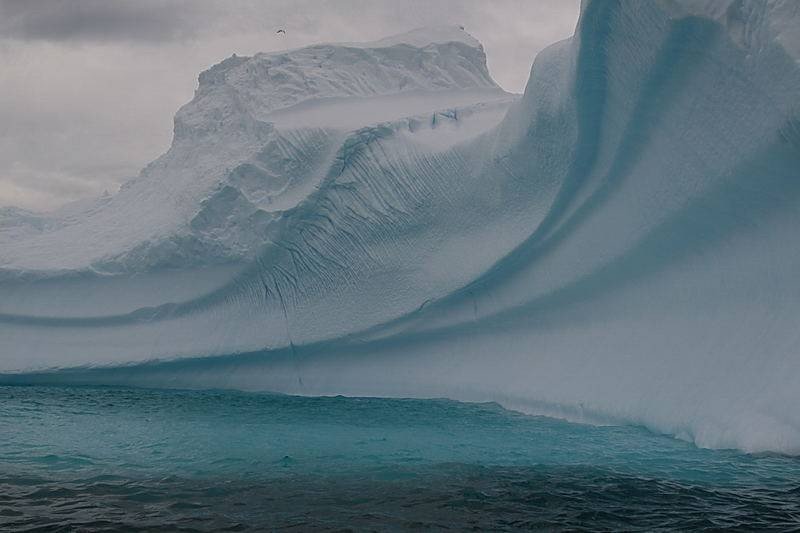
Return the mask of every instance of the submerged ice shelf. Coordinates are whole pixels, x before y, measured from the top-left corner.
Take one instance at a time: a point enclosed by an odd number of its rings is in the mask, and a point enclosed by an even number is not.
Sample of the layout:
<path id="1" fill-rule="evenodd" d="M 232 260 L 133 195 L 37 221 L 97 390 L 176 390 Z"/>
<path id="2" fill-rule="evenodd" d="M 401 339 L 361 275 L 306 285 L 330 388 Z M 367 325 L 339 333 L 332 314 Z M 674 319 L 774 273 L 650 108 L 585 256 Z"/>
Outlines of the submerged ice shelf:
<path id="1" fill-rule="evenodd" d="M 707 446 L 800 453 L 800 353 L 796 318 L 800 305 L 800 247 L 793 236 L 800 221 L 800 10 L 794 2 L 593 1 L 584 3 L 574 38 L 553 45 L 537 57 L 524 96 L 507 95 L 490 79 L 481 46 L 460 29 L 432 28 L 368 44 L 319 45 L 287 52 L 230 58 L 201 74 L 195 98 L 176 114 L 173 146 L 117 194 L 43 216 L 6 208 L 0 218 L 0 379 L 188 387 L 221 387 L 307 394 L 439 397 L 483 401 L 585 421 L 636 423 Z"/>
<path id="2" fill-rule="evenodd" d="M 110 520 L 139 528 L 214 531 L 237 529 L 273 530 L 285 526 L 305 530 L 365 529 L 374 530 L 440 529 L 493 531 L 557 529 L 642 531 L 716 529 L 750 530 L 796 529 L 800 504 L 797 494 L 800 462 L 791 457 L 699 449 L 687 443 L 631 426 L 591 426 L 506 411 L 495 404 L 469 404 L 447 400 L 285 396 L 224 391 L 201 391 L 55 386 L 0 386 L 0 464 L 2 470 L 0 530 L 91 529 Z"/>

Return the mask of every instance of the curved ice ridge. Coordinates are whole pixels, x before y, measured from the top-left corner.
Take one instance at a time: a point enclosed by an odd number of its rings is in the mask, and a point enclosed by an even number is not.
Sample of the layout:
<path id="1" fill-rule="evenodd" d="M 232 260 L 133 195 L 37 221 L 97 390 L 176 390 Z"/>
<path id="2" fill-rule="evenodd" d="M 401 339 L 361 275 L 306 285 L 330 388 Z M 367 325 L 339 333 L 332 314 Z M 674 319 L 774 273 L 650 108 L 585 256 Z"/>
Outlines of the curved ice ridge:
<path id="1" fill-rule="evenodd" d="M 1 213 L 0 349 L 4 381 L 58 381 L 189 387 L 229 387 L 306 394 L 437 396 L 484 401 L 586 421 L 636 423 L 708 446 L 800 454 L 800 361 L 798 328 L 800 248 L 793 235 L 800 222 L 800 9 L 790 1 L 585 1 L 575 36 L 539 54 L 524 95 L 516 101 L 490 81 L 481 47 L 459 29 L 430 30 L 363 45 L 329 45 L 251 58 L 231 58 L 202 75 L 195 99 L 178 113 L 173 148 L 116 196 L 51 217 L 9 211 Z"/>

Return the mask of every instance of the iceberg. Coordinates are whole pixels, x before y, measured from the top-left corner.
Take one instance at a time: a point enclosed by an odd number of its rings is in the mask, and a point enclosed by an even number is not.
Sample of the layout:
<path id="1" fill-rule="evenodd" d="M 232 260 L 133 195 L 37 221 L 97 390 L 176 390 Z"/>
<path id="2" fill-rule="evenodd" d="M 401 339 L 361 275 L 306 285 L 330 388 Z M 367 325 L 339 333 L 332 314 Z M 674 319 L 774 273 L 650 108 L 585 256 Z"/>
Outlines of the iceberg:
<path id="1" fill-rule="evenodd" d="M 654 1 L 584 0 L 575 35 L 537 55 L 524 95 L 507 94 L 490 78 L 482 45 L 458 27 L 428 28 L 370 43 L 328 44 L 250 57 L 233 56 L 201 74 L 194 99 L 177 112 L 171 149 L 115 194 L 43 214 L 5 208 L 0 215 L 0 382 L 104 383 L 157 387 L 219 387 L 313 395 L 445 397 L 468 401 L 496 401 L 511 408 L 592 423 L 634 423 L 709 447 L 800 454 L 800 334 L 796 325 L 800 304 L 800 248 L 794 235 L 800 222 L 800 5 L 790 0 Z"/>

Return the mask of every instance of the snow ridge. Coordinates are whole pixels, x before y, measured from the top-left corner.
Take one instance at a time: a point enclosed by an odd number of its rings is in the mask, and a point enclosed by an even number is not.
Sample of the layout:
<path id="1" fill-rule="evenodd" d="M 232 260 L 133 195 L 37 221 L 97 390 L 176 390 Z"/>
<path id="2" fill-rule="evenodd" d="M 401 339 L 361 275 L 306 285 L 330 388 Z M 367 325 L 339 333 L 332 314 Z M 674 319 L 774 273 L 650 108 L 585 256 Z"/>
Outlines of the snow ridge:
<path id="1" fill-rule="evenodd" d="M 27 213 L 0 217 L 0 278 L 61 276 L 66 272 L 108 274 L 140 272 L 154 269 L 231 263 L 252 259 L 262 246 L 267 228 L 284 211 L 297 205 L 318 183 L 347 132 L 372 124 L 432 113 L 455 106 L 465 109 L 482 102 L 508 102 L 511 98 L 489 77 L 483 47 L 461 29 L 448 27 L 423 29 L 374 43 L 317 45 L 301 49 L 246 57 L 232 56 L 200 74 L 196 96 L 176 113 L 173 143 L 169 151 L 144 169 L 138 177 L 125 184 L 119 194 L 85 206 L 78 216 L 46 215 L 47 224 Z M 31 231 L 32 226 L 42 226 L 43 231 Z"/>

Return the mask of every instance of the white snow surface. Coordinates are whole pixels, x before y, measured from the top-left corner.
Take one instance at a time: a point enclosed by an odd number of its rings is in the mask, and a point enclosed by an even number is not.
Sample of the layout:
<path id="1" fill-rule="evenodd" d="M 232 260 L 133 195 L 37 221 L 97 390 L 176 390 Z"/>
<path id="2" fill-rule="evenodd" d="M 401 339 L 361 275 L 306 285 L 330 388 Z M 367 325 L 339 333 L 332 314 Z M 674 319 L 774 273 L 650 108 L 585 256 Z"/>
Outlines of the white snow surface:
<path id="1" fill-rule="evenodd" d="M 795 326 L 800 307 L 800 247 L 795 235 L 800 222 L 800 71 L 797 41 L 800 11 L 789 1 L 585 0 L 574 36 L 538 54 L 523 98 L 507 95 L 489 78 L 481 46 L 459 28 L 427 29 L 369 44 L 324 45 L 248 58 L 232 57 L 202 74 L 195 98 L 176 114 L 174 146 L 116 195 L 46 216 L 7 208 L 0 216 L 0 382 L 70 382 L 182 387 L 224 387 L 292 393 L 432 397 L 498 402 L 517 409 L 595 423 L 635 423 L 707 446 L 800 454 L 800 330 Z"/>

